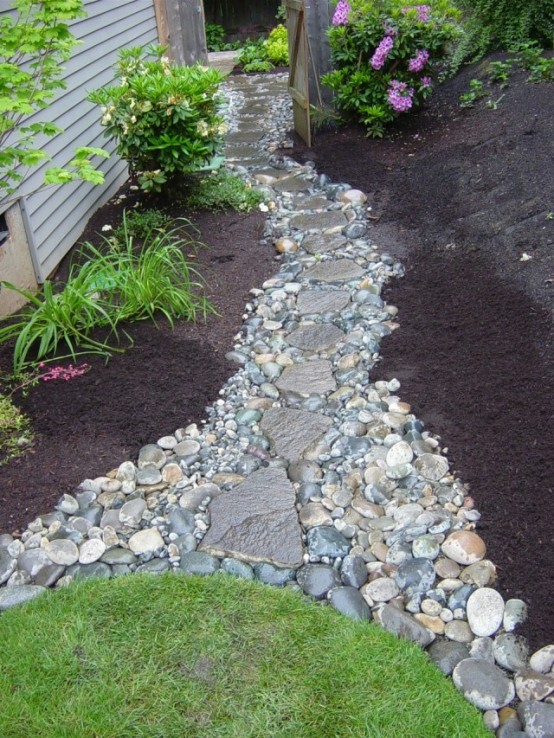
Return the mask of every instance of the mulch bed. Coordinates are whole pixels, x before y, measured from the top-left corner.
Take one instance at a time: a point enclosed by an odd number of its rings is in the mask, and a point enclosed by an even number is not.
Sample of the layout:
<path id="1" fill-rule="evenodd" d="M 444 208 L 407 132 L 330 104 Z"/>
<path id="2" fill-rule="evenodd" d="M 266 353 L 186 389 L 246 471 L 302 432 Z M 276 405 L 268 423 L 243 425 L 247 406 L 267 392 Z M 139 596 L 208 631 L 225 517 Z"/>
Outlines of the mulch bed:
<path id="1" fill-rule="evenodd" d="M 260 285 L 276 271 L 274 250 L 260 243 L 265 218 L 260 212 L 215 214 L 207 212 L 190 213 L 174 207 L 164 209 L 174 217 L 188 217 L 200 231 L 199 239 L 207 248 L 199 248 L 193 262 L 206 280 L 206 294 L 220 313 L 194 323 L 178 321 L 173 331 L 163 319 L 156 325 L 149 321 L 123 326 L 133 340 L 133 346 L 123 354 L 114 354 L 107 364 L 102 357 L 82 357 L 93 367 L 87 374 L 69 381 L 40 382 L 26 397 L 16 395 L 17 405 L 32 418 L 37 441 L 26 455 L 0 468 L 0 531 L 22 530 L 37 515 L 50 511 L 63 493 L 72 493 L 84 478 L 102 475 L 125 460 L 135 458 L 140 447 L 191 423 L 202 421 L 206 406 L 217 399 L 219 390 L 237 368 L 224 358 L 233 347 L 233 338 L 240 328 L 249 290 Z M 112 201 L 97 212 L 88 224 L 81 240 L 101 243 L 99 235 L 104 224 L 116 225 L 121 221 L 123 206 Z M 12 358 L 9 345 L 0 348 L 0 371 L 10 371 Z M 123 187 L 126 208 L 133 205 L 137 195 Z M 60 267 L 59 277 L 67 275 L 67 259 Z"/>
<path id="2" fill-rule="evenodd" d="M 402 384 L 400 393 L 430 430 L 442 437 L 453 467 L 469 485 L 483 518 L 476 526 L 488 546 L 487 556 L 498 566 L 498 583 L 505 597 L 522 597 L 530 606 L 530 619 L 522 631 L 536 647 L 554 642 L 554 550 L 552 534 L 554 507 L 552 438 L 554 383 L 552 308 L 554 268 L 554 170 L 551 151 L 554 138 L 554 97 L 552 84 L 528 84 L 522 72 L 511 81 L 496 111 L 481 103 L 471 110 L 460 110 L 457 97 L 468 88 L 469 80 L 486 72 L 487 61 L 443 85 L 427 108 L 402 120 L 388 139 L 372 141 L 357 127 L 319 133 L 311 150 L 298 141 L 293 155 L 300 160 L 314 160 L 319 171 L 366 191 L 374 218 L 370 238 L 402 260 L 407 267 L 407 277 L 390 285 L 385 299 L 399 307 L 400 328 L 382 343 L 382 360 L 373 373 L 373 379 L 398 378 Z M 533 259 L 519 261 L 524 252 Z"/>
<path id="3" fill-rule="evenodd" d="M 479 104 L 474 110 L 460 111 L 456 99 L 485 67 L 470 69 L 438 90 L 429 107 L 403 119 L 388 138 L 373 142 L 357 127 L 317 134 L 313 150 L 298 142 L 293 155 L 299 160 L 314 160 L 319 171 L 367 191 L 375 218 L 370 236 L 407 264 L 407 278 L 390 285 L 386 300 L 399 306 L 401 328 L 383 343 L 383 358 L 372 378 L 400 378 L 401 394 L 430 430 L 443 436 L 452 464 L 470 487 L 483 517 L 477 526 L 498 569 L 500 589 L 506 597 L 522 597 L 530 604 L 530 619 L 522 631 L 535 647 L 554 642 L 554 548 L 552 544 L 553 489 L 552 442 L 554 381 L 551 307 L 554 272 L 554 222 L 546 217 L 554 208 L 554 169 L 551 158 L 554 135 L 554 97 L 551 84 L 527 85 L 521 73 L 511 83 L 496 111 Z M 101 359 L 91 358 L 92 372 L 73 381 L 41 384 L 18 404 L 32 416 L 38 440 L 27 456 L 0 469 L 0 531 L 12 531 L 53 506 L 63 492 L 72 492 L 84 477 L 102 474 L 135 454 L 140 446 L 203 417 L 205 405 L 217 398 L 218 390 L 234 370 L 224 359 L 238 330 L 249 289 L 260 285 L 274 270 L 272 249 L 258 245 L 263 222 L 260 214 L 193 215 L 208 248 L 200 252 L 198 262 L 208 280 L 209 292 L 222 316 L 195 325 L 179 324 L 174 331 L 144 322 L 130 327 L 135 347 L 104 365 Z M 103 224 L 116 222 L 122 206 L 107 205 L 90 222 L 83 237 L 91 239 Z M 0 348 L 0 368 L 7 369 L 11 360 L 7 348 Z M 525 251 L 533 259 L 519 261 Z"/>

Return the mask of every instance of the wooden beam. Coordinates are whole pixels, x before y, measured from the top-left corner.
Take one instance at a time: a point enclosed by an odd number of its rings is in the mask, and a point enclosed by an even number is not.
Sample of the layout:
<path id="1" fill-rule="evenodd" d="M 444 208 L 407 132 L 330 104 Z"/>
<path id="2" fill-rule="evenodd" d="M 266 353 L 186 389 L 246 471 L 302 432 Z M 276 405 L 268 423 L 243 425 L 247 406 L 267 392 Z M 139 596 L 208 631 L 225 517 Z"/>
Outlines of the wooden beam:
<path id="1" fill-rule="evenodd" d="M 169 46 L 169 33 L 165 0 L 153 0 L 156 19 L 159 43 L 164 46 Z"/>

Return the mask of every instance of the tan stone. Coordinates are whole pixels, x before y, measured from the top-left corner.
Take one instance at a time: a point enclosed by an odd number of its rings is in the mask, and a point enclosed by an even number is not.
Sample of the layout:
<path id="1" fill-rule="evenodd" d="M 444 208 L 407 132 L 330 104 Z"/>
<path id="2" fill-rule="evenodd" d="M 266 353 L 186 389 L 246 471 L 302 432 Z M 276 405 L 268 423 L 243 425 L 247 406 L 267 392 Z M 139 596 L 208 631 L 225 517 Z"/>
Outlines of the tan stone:
<path id="1" fill-rule="evenodd" d="M 458 563 L 464 565 L 470 565 L 482 560 L 486 553 L 486 546 L 483 540 L 476 533 L 462 529 L 451 534 L 442 545 L 442 550 L 444 554 Z"/>
<path id="2" fill-rule="evenodd" d="M 413 616 L 417 621 L 432 632 L 440 635 L 444 634 L 445 628 L 445 624 L 440 617 L 427 615 L 423 613 L 418 613 Z"/>
<path id="3" fill-rule="evenodd" d="M 293 253 L 297 251 L 299 247 L 297 242 L 295 240 L 288 237 L 282 237 L 277 240 L 274 245 L 276 250 L 280 253 Z"/>
<path id="4" fill-rule="evenodd" d="M 496 566 L 489 560 L 484 559 L 463 569 L 459 577 L 465 584 L 474 584 L 479 587 L 487 587 L 494 583 L 496 579 Z"/>

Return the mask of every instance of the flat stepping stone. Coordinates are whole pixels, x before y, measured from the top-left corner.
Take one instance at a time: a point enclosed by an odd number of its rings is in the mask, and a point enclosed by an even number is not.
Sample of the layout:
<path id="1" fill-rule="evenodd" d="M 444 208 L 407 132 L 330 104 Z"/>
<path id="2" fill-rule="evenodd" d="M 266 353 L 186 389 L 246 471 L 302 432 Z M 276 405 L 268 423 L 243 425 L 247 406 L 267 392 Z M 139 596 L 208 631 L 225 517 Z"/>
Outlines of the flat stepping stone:
<path id="1" fill-rule="evenodd" d="M 329 206 L 329 202 L 326 198 L 322 196 L 312 195 L 308 196 L 304 195 L 298 195 L 296 202 L 298 209 L 311 210 L 323 210 Z"/>
<path id="2" fill-rule="evenodd" d="M 332 425 L 332 419 L 326 416 L 294 409 L 282 408 L 271 408 L 265 411 L 260 425 L 261 429 L 270 439 L 272 449 L 274 453 L 294 463 L 300 459 L 308 448 L 314 444 Z"/>
<path id="3" fill-rule="evenodd" d="M 304 290 L 298 295 L 297 302 L 297 308 L 300 314 L 313 314 L 336 313 L 341 311 L 347 306 L 350 301 L 350 293 L 342 290 Z"/>
<path id="4" fill-rule="evenodd" d="M 339 233 L 326 235 L 322 234 L 313 234 L 306 236 L 302 242 L 302 248 L 311 254 L 321 254 L 333 251 L 346 245 L 347 241 L 343 235 Z"/>
<path id="5" fill-rule="evenodd" d="M 335 345 L 345 338 L 344 332 L 332 324 L 320 324 L 318 325 L 311 325 L 301 326 L 291 333 L 286 339 L 289 345 L 305 350 L 314 351 L 321 351 Z"/>
<path id="6" fill-rule="evenodd" d="M 256 170 L 253 174 L 254 179 L 258 181 L 263 184 L 270 184 L 274 181 L 280 180 L 288 177 L 289 173 L 285 170 L 278 169 L 271 167 L 264 167 Z"/>
<path id="7" fill-rule="evenodd" d="M 317 360 L 301 364 L 297 364 L 285 368 L 283 372 L 275 384 L 278 389 L 282 391 L 289 391 L 307 395 L 314 393 L 317 394 L 322 394 L 336 389 L 336 382 L 332 373 L 332 363 L 326 360 Z"/>
<path id="8" fill-rule="evenodd" d="M 290 176 L 289 177 L 283 178 L 276 182 L 273 186 L 275 190 L 283 192 L 307 192 L 313 187 L 313 183 L 305 180 L 302 176 Z"/>
<path id="9" fill-rule="evenodd" d="M 262 137 L 264 133 L 259 130 L 252 131 L 242 129 L 227 135 L 226 140 L 229 143 L 234 143 L 238 144 L 243 143 L 257 143 Z"/>
<path id="10" fill-rule="evenodd" d="M 226 147 L 224 152 L 225 156 L 228 160 L 233 160 L 264 163 L 268 158 L 263 157 L 257 148 L 244 145 L 245 146 L 234 146 Z"/>
<path id="11" fill-rule="evenodd" d="M 213 555 L 231 557 L 243 561 L 265 562 L 283 567 L 296 568 L 302 564 L 303 551 L 300 528 L 295 508 L 295 491 L 288 479 L 285 470 L 277 468 L 264 468 L 253 473 L 243 482 L 231 491 L 215 499 L 210 505 L 211 526 L 198 548 Z"/>
<path id="12" fill-rule="evenodd" d="M 363 269 L 353 261 L 348 259 L 337 259 L 339 260 L 328 261 L 319 263 L 303 272 L 303 277 L 311 281 L 333 282 L 346 281 L 361 278 L 365 273 Z"/>
<path id="13" fill-rule="evenodd" d="M 307 231 L 313 229 L 321 230 L 321 231 L 333 228 L 341 228 L 347 225 L 348 221 L 345 215 L 342 211 L 328 211 L 328 212 L 309 214 L 299 214 L 291 218 L 290 223 L 290 227 L 303 231 Z"/>

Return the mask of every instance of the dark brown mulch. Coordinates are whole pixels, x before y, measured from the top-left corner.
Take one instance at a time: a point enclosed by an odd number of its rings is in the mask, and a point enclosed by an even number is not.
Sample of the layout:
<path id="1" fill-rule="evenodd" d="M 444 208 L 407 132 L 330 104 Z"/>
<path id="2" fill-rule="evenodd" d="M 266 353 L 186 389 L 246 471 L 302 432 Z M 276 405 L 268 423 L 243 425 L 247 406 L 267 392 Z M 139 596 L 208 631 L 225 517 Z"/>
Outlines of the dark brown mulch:
<path id="1" fill-rule="evenodd" d="M 166 323 L 141 322 L 125 327 L 135 343 L 124 355 L 114 355 L 106 365 L 102 357 L 84 357 L 93 368 L 87 374 L 69 381 L 40 382 L 26 397 L 17 396 L 17 404 L 32 417 L 37 439 L 32 449 L 23 457 L 0 468 L 0 531 L 10 532 L 23 527 L 39 514 L 50 511 L 63 493 L 72 493 L 84 478 L 102 475 L 128 458 L 134 459 L 140 447 L 193 422 L 200 422 L 205 415 L 204 408 L 216 399 L 225 380 L 236 370 L 236 366 L 226 361 L 225 354 L 233 348 L 233 337 L 241 327 L 244 308 L 250 288 L 258 287 L 275 272 L 274 251 L 261 243 L 264 219 L 261 213 L 239 214 L 185 213 L 174 207 L 170 214 L 175 217 L 189 217 L 201 231 L 199 238 L 207 247 L 199 249 L 194 261 L 207 281 L 206 292 L 220 314 L 196 323 L 179 322 L 172 331 Z M 111 202 L 94 215 L 81 239 L 99 242 L 98 234 L 105 223 L 115 225 L 120 221 L 123 205 Z M 11 365 L 11 354 L 7 347 L 0 347 L 0 368 L 8 372 Z M 128 198 L 124 203 L 130 207 L 137 196 L 125 189 Z M 68 272 L 65 262 L 59 270 L 62 276 Z"/>
<path id="2" fill-rule="evenodd" d="M 554 171 L 552 164 L 554 133 L 554 103 L 553 84 L 525 84 L 525 74 L 516 75 L 495 111 L 482 104 L 466 112 L 457 106 L 458 95 L 467 89 L 470 78 L 483 74 L 486 62 L 442 86 L 428 108 L 404 119 L 389 138 L 381 141 L 368 140 L 357 127 L 317 135 L 312 151 L 297 143 L 296 158 L 315 160 L 318 171 L 367 191 L 375 218 L 370 237 L 407 263 L 407 277 L 391 285 L 385 297 L 399 308 L 400 329 L 382 343 L 383 359 L 374 372 L 374 379 L 399 377 L 402 396 L 432 431 L 441 435 L 455 469 L 470 486 L 483 519 L 476 526 L 488 545 L 488 556 L 498 565 L 499 585 L 506 597 L 523 597 L 530 606 L 530 618 L 523 631 L 535 646 L 554 642 L 554 551 L 552 532 L 554 505 L 552 444 L 554 381 L 552 329 L 552 300 L 554 267 Z M 519 261 L 524 251 L 533 257 L 528 261 Z"/>

